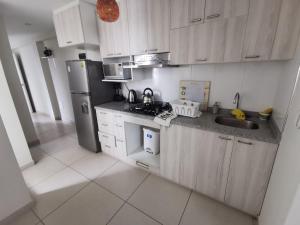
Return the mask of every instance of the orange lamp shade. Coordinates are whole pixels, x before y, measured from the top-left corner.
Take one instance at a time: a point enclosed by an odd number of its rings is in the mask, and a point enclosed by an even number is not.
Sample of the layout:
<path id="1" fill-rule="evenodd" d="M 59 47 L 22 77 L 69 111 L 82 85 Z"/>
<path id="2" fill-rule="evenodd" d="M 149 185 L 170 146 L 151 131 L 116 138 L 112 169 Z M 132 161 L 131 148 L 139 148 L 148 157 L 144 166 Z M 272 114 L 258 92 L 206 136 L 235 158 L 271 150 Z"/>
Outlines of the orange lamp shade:
<path id="1" fill-rule="evenodd" d="M 97 13 L 100 19 L 106 22 L 115 22 L 119 17 L 119 7 L 116 1 L 117 0 L 97 0 L 97 6 L 96 4 L 97 12 Z"/>

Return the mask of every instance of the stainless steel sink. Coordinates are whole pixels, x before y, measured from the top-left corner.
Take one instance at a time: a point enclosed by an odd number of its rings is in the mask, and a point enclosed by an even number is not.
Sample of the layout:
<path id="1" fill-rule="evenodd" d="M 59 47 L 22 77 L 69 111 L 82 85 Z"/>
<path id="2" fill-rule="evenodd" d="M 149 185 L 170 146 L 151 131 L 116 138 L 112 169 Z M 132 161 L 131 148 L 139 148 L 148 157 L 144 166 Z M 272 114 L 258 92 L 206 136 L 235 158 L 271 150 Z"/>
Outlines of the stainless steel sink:
<path id="1" fill-rule="evenodd" d="M 222 125 L 234 127 L 238 128 L 249 129 L 259 129 L 259 125 L 256 123 L 252 121 L 246 120 L 238 120 L 232 117 L 221 116 L 217 116 L 219 117 L 216 117 L 215 122 Z"/>

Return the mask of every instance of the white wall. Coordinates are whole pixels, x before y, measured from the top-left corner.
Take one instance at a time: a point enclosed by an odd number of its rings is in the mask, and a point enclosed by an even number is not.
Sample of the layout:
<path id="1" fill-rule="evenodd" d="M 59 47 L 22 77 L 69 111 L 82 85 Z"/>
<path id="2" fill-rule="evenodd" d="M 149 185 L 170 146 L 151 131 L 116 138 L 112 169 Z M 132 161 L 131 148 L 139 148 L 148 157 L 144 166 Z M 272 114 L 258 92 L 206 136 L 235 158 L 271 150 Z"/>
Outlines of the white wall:
<path id="1" fill-rule="evenodd" d="M 26 100 L 24 96 L 16 68 L 13 57 L 5 27 L 2 19 L 0 16 L 0 59 L 2 62 L 6 77 L 9 88 L 14 101 L 17 112 L 20 119 L 23 130 L 25 134 L 26 139 L 28 143 L 33 143 L 38 140 L 28 108 L 26 104 Z"/>
<path id="2" fill-rule="evenodd" d="M 193 80 L 212 81 L 209 105 L 213 105 L 215 101 L 221 102 L 223 108 L 234 108 L 233 101 L 236 92 L 241 93 L 241 108 L 245 110 L 260 111 L 268 107 L 273 106 L 277 87 L 282 73 L 282 69 L 286 62 L 252 62 L 250 63 L 211 64 L 205 65 L 184 66 L 177 68 L 167 68 L 148 70 L 146 71 L 145 80 L 128 83 L 128 87 L 142 92 L 144 88 L 149 87 L 155 91 L 157 99 L 161 99 L 165 101 L 171 101 L 177 99 L 179 95 L 179 80 Z M 127 90 L 123 87 L 123 91 L 126 96 Z"/>
<path id="3" fill-rule="evenodd" d="M 44 45 L 53 51 L 54 58 L 48 60 L 49 64 L 51 73 L 59 104 L 62 118 L 63 121 L 74 121 L 74 117 L 71 99 L 69 88 L 68 77 L 65 61 L 78 59 L 78 55 L 81 51 L 87 53 L 87 58 L 94 60 L 100 60 L 100 55 L 98 49 L 94 50 L 80 50 L 73 47 L 63 48 L 59 48 L 56 38 L 52 38 L 44 41 Z"/>
<path id="4" fill-rule="evenodd" d="M 1 201 L 0 208 L 0 222 L 10 216 L 17 211 L 29 204 L 32 200 L 21 173 L 13 153 L 12 146 L 11 146 L 4 126 L 2 120 L 1 115 L 0 117 L 0 170 L 0 175 L 1 179 L 0 186 L 0 197 Z"/>
<path id="5" fill-rule="evenodd" d="M 11 143 L 16 157 L 19 165 L 21 168 L 33 165 L 33 161 L 22 129 L 14 104 L 12 97 L 10 93 L 6 78 L 2 67 L 1 60 L 0 62 L 0 101 L 3 107 L 0 107 L 0 114 L 2 118 L 8 134 Z M 0 151 L 2 153 L 2 147 Z"/>
<path id="6" fill-rule="evenodd" d="M 299 184 L 298 189 L 297 194 L 296 194 L 291 208 L 290 209 L 285 225 L 299 225 L 300 221 L 300 216 L 299 211 L 300 213 L 300 186 Z"/>
<path id="7" fill-rule="evenodd" d="M 29 85 L 32 96 L 37 112 L 44 113 L 54 117 L 50 100 L 50 98 L 45 80 L 39 56 L 37 47 L 35 42 L 24 46 L 13 51 L 21 56 L 21 58 Z"/>

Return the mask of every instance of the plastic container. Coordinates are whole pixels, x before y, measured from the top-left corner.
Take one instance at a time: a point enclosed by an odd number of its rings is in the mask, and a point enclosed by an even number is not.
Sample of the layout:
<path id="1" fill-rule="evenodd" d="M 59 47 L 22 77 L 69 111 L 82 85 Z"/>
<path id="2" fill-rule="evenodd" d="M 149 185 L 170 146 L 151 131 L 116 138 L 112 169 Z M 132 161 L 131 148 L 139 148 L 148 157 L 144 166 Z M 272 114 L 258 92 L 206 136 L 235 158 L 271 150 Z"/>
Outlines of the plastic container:
<path id="1" fill-rule="evenodd" d="M 144 138 L 144 150 L 149 154 L 154 155 L 158 155 L 160 151 L 160 135 L 159 131 L 155 131 L 147 128 L 143 128 Z"/>

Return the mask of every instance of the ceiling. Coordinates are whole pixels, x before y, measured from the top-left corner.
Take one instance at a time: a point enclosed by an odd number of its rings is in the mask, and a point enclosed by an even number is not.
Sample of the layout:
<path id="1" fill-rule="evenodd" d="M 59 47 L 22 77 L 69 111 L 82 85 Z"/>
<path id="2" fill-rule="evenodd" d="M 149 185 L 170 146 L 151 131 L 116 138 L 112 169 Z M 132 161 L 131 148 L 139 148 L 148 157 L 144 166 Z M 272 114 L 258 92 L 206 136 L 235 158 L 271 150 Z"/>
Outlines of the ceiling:
<path id="1" fill-rule="evenodd" d="M 50 33 L 50 32 L 54 31 L 52 17 L 52 10 L 57 8 L 65 4 L 74 1 L 72 0 L 0 0 L 0 14 L 4 17 L 7 30 L 10 40 L 15 40 L 25 38 L 29 36 L 36 36 L 40 34 Z M 87 1 L 95 3 L 97 0 L 87 0 Z M 26 25 L 24 24 L 29 23 Z"/>

